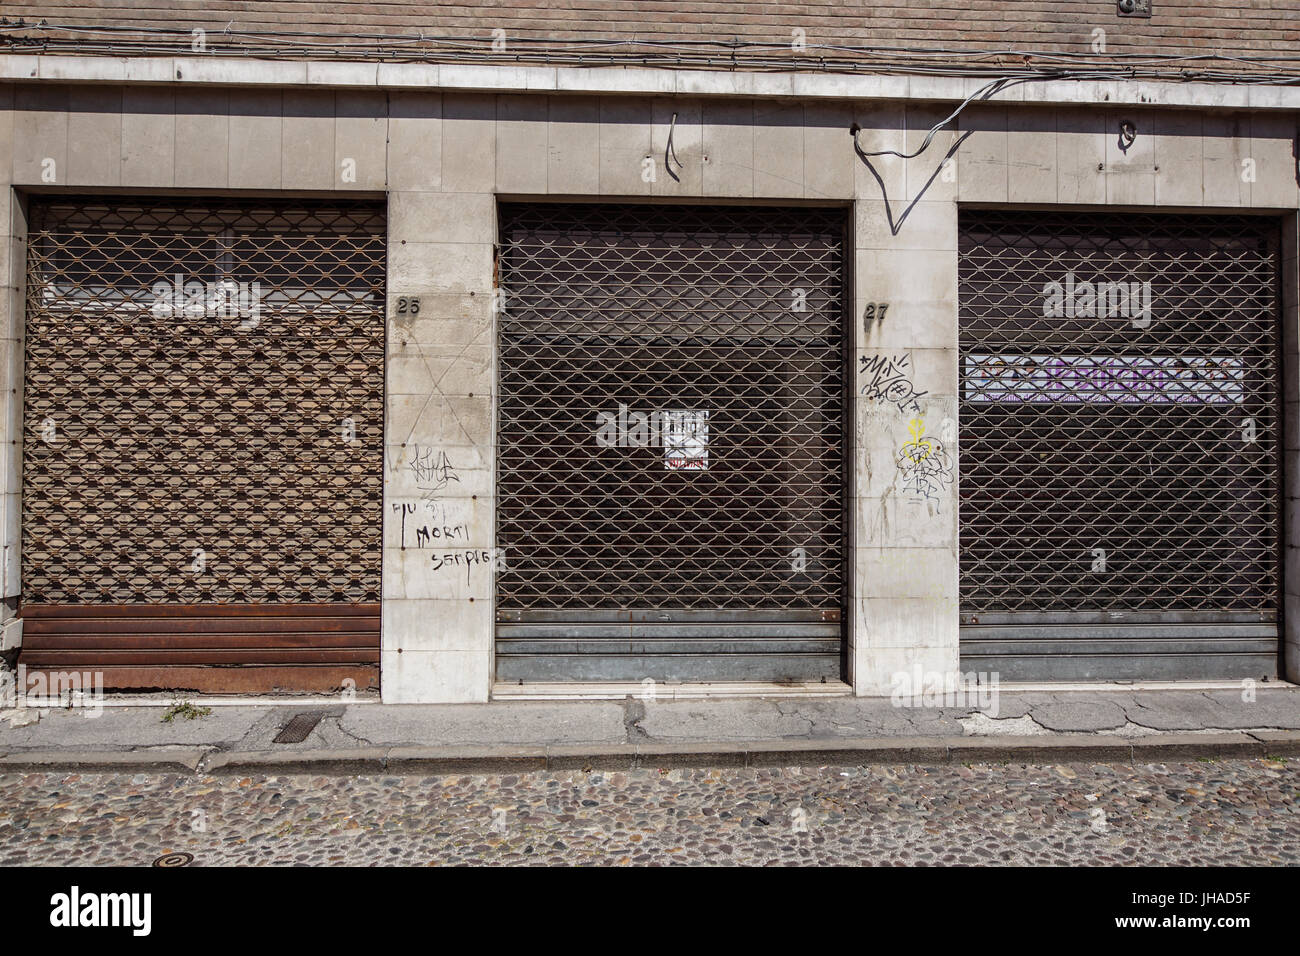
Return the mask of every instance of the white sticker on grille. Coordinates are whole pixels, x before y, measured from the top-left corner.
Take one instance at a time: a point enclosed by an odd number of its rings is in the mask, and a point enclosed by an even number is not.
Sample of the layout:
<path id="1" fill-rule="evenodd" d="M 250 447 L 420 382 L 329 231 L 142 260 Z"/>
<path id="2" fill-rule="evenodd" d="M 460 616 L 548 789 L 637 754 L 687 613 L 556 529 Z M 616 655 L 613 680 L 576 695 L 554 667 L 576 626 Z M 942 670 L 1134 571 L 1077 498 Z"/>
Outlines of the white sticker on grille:
<path id="1" fill-rule="evenodd" d="M 664 413 L 664 443 L 665 465 L 668 470 L 708 470 L 708 410 L 671 410 Z"/>

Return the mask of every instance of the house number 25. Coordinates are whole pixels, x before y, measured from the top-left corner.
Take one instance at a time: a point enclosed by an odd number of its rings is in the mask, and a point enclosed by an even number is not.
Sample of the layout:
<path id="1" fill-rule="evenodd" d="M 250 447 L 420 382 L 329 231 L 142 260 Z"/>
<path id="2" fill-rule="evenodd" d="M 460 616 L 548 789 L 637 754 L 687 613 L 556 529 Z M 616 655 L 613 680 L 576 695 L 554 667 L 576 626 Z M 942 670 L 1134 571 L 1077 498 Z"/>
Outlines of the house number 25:
<path id="1" fill-rule="evenodd" d="M 396 310 L 397 314 L 406 315 L 404 314 L 416 315 L 419 313 L 420 297 L 407 297 L 403 296 L 396 299 Z"/>

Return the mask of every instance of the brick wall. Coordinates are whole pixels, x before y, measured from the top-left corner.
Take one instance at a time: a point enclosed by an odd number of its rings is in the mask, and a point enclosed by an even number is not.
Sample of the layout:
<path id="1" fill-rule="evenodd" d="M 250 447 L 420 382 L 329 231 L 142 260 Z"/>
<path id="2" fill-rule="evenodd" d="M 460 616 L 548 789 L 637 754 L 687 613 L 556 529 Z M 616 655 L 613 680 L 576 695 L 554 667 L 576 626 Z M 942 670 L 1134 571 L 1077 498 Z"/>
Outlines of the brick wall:
<path id="1" fill-rule="evenodd" d="M 1108 54 L 1291 56 L 1300 64 L 1300 0 L 1229 0 L 1213 5 L 1201 0 L 1155 0 L 1151 19 L 1117 17 L 1115 0 L 898 0 L 885 6 L 870 0 L 808 0 L 785 3 L 702 0 L 686 3 L 675 0 L 481 0 L 477 3 L 272 0 L 257 3 L 244 0 L 43 0 L 39 3 L 5 2 L 3 14 L 10 20 L 48 21 L 48 29 L 9 32 L 10 37 L 79 39 L 85 53 L 107 42 L 107 35 L 58 32 L 59 24 L 171 29 L 178 33 L 151 41 L 153 48 L 188 46 L 185 35 L 196 26 L 207 30 L 209 49 L 237 45 L 291 49 L 285 40 L 248 38 L 247 33 L 293 31 L 312 35 L 306 39 L 345 42 L 344 33 L 477 39 L 469 58 L 489 54 L 492 29 L 503 29 L 512 44 L 507 56 L 519 56 L 533 41 L 555 46 L 562 41 L 609 39 L 660 43 L 683 41 L 758 41 L 784 45 L 766 55 L 789 58 L 792 30 L 803 29 L 810 45 L 841 44 L 890 49 L 928 47 L 964 51 L 1019 50 L 1092 56 L 1093 29 L 1105 29 Z M 606 57 L 645 56 L 649 47 L 621 46 L 602 50 Z M 731 62 L 731 54 L 716 47 L 708 50 L 720 66 Z M 141 36 L 135 34 L 133 52 L 149 52 Z M 228 25 L 241 36 L 218 36 Z M 960 62 L 962 58 L 940 57 L 937 62 Z M 118 34 L 118 45 L 134 38 Z"/>

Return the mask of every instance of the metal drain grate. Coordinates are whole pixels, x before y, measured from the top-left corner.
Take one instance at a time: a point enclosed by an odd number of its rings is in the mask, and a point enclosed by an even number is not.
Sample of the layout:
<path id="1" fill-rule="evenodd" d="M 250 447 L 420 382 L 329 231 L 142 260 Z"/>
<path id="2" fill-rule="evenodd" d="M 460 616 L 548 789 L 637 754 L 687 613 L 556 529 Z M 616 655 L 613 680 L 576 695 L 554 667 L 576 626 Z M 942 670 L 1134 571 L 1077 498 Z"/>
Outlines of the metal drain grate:
<path id="1" fill-rule="evenodd" d="M 280 744 L 302 743 L 326 715 L 322 710 L 300 713 L 292 717 L 282 728 L 278 735 L 273 739 L 273 743 Z"/>

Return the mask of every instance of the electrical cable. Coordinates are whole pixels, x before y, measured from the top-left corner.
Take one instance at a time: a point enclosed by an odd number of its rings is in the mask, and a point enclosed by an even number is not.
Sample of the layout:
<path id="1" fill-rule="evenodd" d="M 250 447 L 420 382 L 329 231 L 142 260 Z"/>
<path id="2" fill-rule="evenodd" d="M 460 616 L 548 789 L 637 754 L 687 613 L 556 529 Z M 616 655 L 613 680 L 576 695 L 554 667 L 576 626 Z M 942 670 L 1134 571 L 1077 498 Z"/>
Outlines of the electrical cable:
<path id="1" fill-rule="evenodd" d="M 678 113 L 674 112 L 672 115 L 669 129 L 665 154 L 665 167 L 669 174 L 675 181 L 680 179 L 673 171 L 669 161 L 671 157 L 672 161 L 677 163 L 678 167 L 684 169 L 686 165 L 680 161 L 675 151 L 674 141 L 675 127 Z"/>
<path id="2" fill-rule="evenodd" d="M 861 128 L 855 123 L 851 129 L 855 146 L 860 154 L 866 157 L 892 155 L 905 160 L 917 157 L 926 150 L 940 130 L 951 122 L 976 98 L 985 100 L 1010 87 L 1024 83 L 1057 78 L 1022 77 L 1016 78 L 1004 77 L 985 84 L 971 94 L 947 117 L 931 128 L 919 148 L 910 153 L 903 153 L 889 149 L 873 151 L 866 151 L 862 149 L 858 139 Z M 1115 79 L 1113 75 L 1102 73 L 1090 76 L 1086 74 L 1070 78 L 1079 80 L 1092 79 Z"/>

